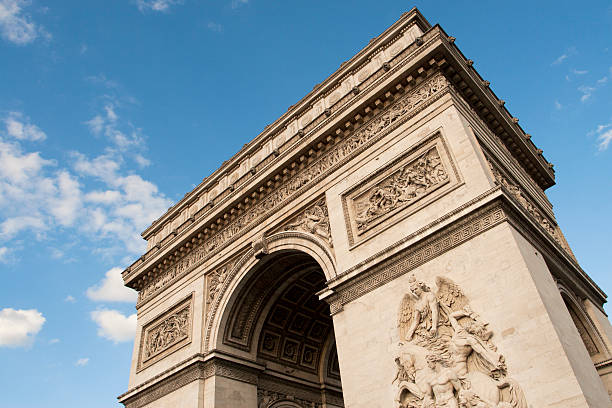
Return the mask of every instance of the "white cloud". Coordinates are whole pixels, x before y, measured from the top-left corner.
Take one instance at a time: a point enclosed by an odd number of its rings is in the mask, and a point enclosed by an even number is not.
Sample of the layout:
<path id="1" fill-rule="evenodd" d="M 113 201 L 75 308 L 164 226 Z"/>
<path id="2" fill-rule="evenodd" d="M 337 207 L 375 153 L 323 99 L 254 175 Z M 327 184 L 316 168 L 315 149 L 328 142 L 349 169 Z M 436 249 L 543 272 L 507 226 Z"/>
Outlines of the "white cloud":
<path id="1" fill-rule="evenodd" d="M 76 299 L 71 295 L 67 295 L 65 299 L 64 300 L 65 302 L 74 303 L 76 302 Z"/>
<path id="2" fill-rule="evenodd" d="M 8 261 L 8 255 L 10 251 L 9 248 L 5 247 L 0 247 L 0 263 L 7 263 Z"/>
<path id="3" fill-rule="evenodd" d="M 116 310 L 101 309 L 91 312 L 91 318 L 98 326 L 98 335 L 116 343 L 129 341 L 133 340 L 136 329 L 136 314 L 126 316 Z"/>
<path id="4" fill-rule="evenodd" d="M 80 358 L 75 362 L 75 366 L 83 366 L 87 365 L 90 359 L 88 358 Z"/>
<path id="5" fill-rule="evenodd" d="M 160 12 L 164 12 L 168 11 L 171 6 L 181 4 L 183 3 L 183 0 L 135 0 L 139 10 L 142 12 L 149 10 Z"/>
<path id="6" fill-rule="evenodd" d="M 4 120 L 7 134 L 10 136 L 20 140 L 29 140 L 34 141 L 43 140 L 46 138 L 46 134 L 38 127 L 30 123 L 30 119 L 23 116 L 23 114 L 19 112 L 10 112 L 8 116 Z"/>
<path id="7" fill-rule="evenodd" d="M 610 129 L 598 136 L 598 147 L 600 151 L 607 150 L 611 141 L 612 141 L 612 129 Z"/>
<path id="8" fill-rule="evenodd" d="M 104 279 L 96 285 L 87 289 L 86 293 L 89 299 L 96 301 L 123 302 L 135 302 L 137 298 L 137 294 L 134 290 L 124 286 L 122 277 L 121 276 L 122 268 L 115 267 L 106 272 Z"/>
<path id="9" fill-rule="evenodd" d="M 248 0 L 232 0 L 231 5 L 232 8 L 235 9 L 239 7 L 248 3 L 250 1 Z"/>
<path id="10" fill-rule="evenodd" d="M 578 86 L 578 91 L 582 93 L 582 96 L 580 97 L 580 101 L 584 103 L 585 102 L 591 97 L 596 88 L 589 86 L 583 85 L 579 87 Z"/>
<path id="11" fill-rule="evenodd" d="M 215 32 L 221 32 L 223 31 L 223 27 L 221 24 L 210 21 L 207 25 L 207 28 L 212 31 Z"/>
<path id="12" fill-rule="evenodd" d="M 607 149 L 612 141 L 612 123 L 605 125 L 600 125 L 597 130 L 598 136 L 597 140 L 598 142 L 598 149 L 601 151 L 607 150 Z"/>
<path id="13" fill-rule="evenodd" d="M 51 339 L 49 340 L 49 344 L 56 344 L 60 342 L 60 340 L 56 338 Z"/>
<path id="14" fill-rule="evenodd" d="M 49 36 L 42 27 L 33 22 L 29 16 L 24 12 L 24 8 L 30 5 L 31 2 L 27 0 L 0 0 L 0 34 L 4 39 L 17 45 L 25 45 L 34 41 L 40 35 L 47 37 Z"/>
<path id="15" fill-rule="evenodd" d="M 23 310 L 17 310 L 10 308 L 5 308 L 0 311 L 0 346 L 15 347 L 30 345 L 33 341 L 35 336 L 41 329 L 46 319 L 44 318 L 42 314 L 35 309 Z"/>
<path id="16" fill-rule="evenodd" d="M 30 229 L 35 230 L 43 230 L 47 228 L 43 221 L 39 218 L 30 216 L 17 216 L 19 217 L 8 218 L 1 223 L 0 224 L 0 237 L 7 240 L 12 238 L 20 232 L 24 230 Z"/>
<path id="17" fill-rule="evenodd" d="M 95 116 L 85 123 L 93 134 L 97 136 L 103 135 L 118 148 L 123 151 L 136 148 L 141 148 L 144 144 L 144 139 L 141 133 L 141 129 L 135 128 L 129 123 L 121 130 L 118 122 L 119 117 L 116 111 L 116 106 L 112 103 L 107 103 L 104 107 L 104 113 Z"/>
<path id="18" fill-rule="evenodd" d="M 134 155 L 134 159 L 141 169 L 142 168 L 149 166 L 151 163 L 152 162 L 148 159 L 139 154 Z"/>
<path id="19" fill-rule="evenodd" d="M 13 113 L 4 119 L 0 116 L 0 248 L 8 248 L 0 254 L 1 262 L 7 262 L 6 256 L 11 249 L 5 242 L 27 232 L 34 233 L 38 241 L 58 233 L 58 227 L 73 229 L 65 232 L 96 240 L 97 252 L 106 256 L 136 254 L 144 251 L 145 243 L 139 233 L 171 205 L 171 201 L 158 191 L 158 187 L 126 167 L 125 155 L 130 155 L 142 166 L 150 163 L 131 148 L 126 152 L 115 147 L 125 144 L 113 142 L 100 156 L 89 157 L 79 152 L 70 153 L 71 167 L 61 166 L 37 152 L 26 151 L 22 143 L 35 138 L 33 129 L 40 130 L 21 114 Z M 109 130 L 116 130 L 123 124 L 117 105 L 105 104 L 100 115 L 100 132 L 105 136 Z M 22 118 L 23 126 L 13 126 L 5 131 L 1 125 L 15 118 Z M 57 259 L 63 257 L 63 251 L 53 249 L 50 254 Z M 89 124 L 93 131 L 99 125 Z M 134 140 L 145 140 L 139 136 Z"/>
<path id="20" fill-rule="evenodd" d="M 65 254 L 64 253 L 63 251 L 56 248 L 50 248 L 51 256 L 54 259 L 59 259 L 63 258 Z"/>
<path id="21" fill-rule="evenodd" d="M 85 200 L 89 202 L 102 204 L 109 205 L 115 203 L 121 202 L 121 193 L 116 190 L 107 190 L 105 191 L 93 191 L 85 195 Z"/>
<path id="22" fill-rule="evenodd" d="M 602 77 L 601 79 L 597 80 L 597 84 L 599 85 L 603 85 L 603 84 L 607 83 L 608 79 L 608 77 L 606 76 Z"/>
<path id="23" fill-rule="evenodd" d="M 61 226 L 71 226 L 79 215 L 82 204 L 82 200 L 81 193 L 78 181 L 66 171 L 61 171 L 57 178 L 58 193 L 56 196 L 49 198 L 50 212 Z"/>
<path id="24" fill-rule="evenodd" d="M 575 47 L 569 47 L 565 52 L 556 59 L 553 61 L 551 65 L 559 65 L 561 64 L 572 55 L 576 54 L 577 51 Z"/>
<path id="25" fill-rule="evenodd" d="M 552 65 L 558 65 L 562 63 L 562 62 L 568 58 L 568 55 L 566 54 L 562 54 L 562 55 L 558 57 L 555 61 L 553 61 Z"/>
<path id="26" fill-rule="evenodd" d="M 100 84 L 107 88 L 112 89 L 118 88 L 119 87 L 119 83 L 106 77 L 106 75 L 102 73 L 100 74 L 86 77 L 85 79 L 90 82 L 96 84 Z M 87 50 L 87 48 L 85 45 L 85 50 Z"/>
<path id="27" fill-rule="evenodd" d="M 560 110 L 563 108 L 562 104 L 558 101 L 556 100 L 554 103 L 555 109 Z"/>
<path id="28" fill-rule="evenodd" d="M 41 157 L 39 152 L 23 153 L 20 144 L 3 141 L 0 137 L 0 179 L 4 178 L 14 183 L 19 183 L 27 181 L 38 174 L 42 168 L 53 164 L 51 160 L 46 160 Z"/>
<path id="29" fill-rule="evenodd" d="M 588 71 L 586 70 L 581 70 L 573 69 L 572 72 L 576 75 L 584 75 L 588 73 Z"/>

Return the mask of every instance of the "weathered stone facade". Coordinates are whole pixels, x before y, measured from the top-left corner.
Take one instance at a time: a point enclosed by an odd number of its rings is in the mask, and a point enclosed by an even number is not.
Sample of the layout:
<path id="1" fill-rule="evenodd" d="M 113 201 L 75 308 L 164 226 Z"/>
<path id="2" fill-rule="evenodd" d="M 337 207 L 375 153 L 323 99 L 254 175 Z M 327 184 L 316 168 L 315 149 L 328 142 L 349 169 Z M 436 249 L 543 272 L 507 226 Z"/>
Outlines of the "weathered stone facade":
<path id="1" fill-rule="evenodd" d="M 126 285 L 138 290 L 138 329 L 128 391 L 118 398 L 127 407 L 351 407 L 473 407 L 488 408 L 567 407 L 612 407 L 612 328 L 602 308 L 606 296 L 579 266 L 558 225 L 544 190 L 554 184 L 554 169 L 477 72 L 440 26 L 431 26 L 415 8 L 404 15 L 180 201 L 142 234 L 148 242 L 148 251 L 122 274 Z"/>

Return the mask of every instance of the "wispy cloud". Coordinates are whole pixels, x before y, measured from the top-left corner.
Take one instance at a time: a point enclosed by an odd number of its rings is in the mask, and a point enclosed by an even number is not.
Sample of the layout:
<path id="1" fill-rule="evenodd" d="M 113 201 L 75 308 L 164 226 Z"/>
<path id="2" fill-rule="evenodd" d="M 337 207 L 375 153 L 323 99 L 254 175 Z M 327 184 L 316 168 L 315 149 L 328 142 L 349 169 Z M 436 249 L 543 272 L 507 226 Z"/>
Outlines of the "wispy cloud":
<path id="1" fill-rule="evenodd" d="M 556 110 L 562 110 L 563 108 L 563 106 L 559 101 L 555 100 L 554 105 Z"/>
<path id="2" fill-rule="evenodd" d="M 596 88 L 590 86 L 582 85 L 578 87 L 578 91 L 583 94 L 580 96 L 580 101 L 584 103 L 585 102 L 589 99 L 590 99 L 593 93 L 596 89 Z"/>
<path id="3" fill-rule="evenodd" d="M 7 263 L 9 262 L 8 257 L 10 251 L 9 248 L 5 247 L 0 247 L 0 263 Z"/>
<path id="4" fill-rule="evenodd" d="M 551 63 L 553 66 L 562 64 L 563 62 L 576 53 L 576 48 L 574 47 L 570 47 L 562 54 Z"/>
<path id="5" fill-rule="evenodd" d="M 36 38 L 41 37 L 50 38 L 50 36 L 43 27 L 34 22 L 25 10 L 32 3 L 27 0 L 0 0 L 0 35 L 7 41 L 17 45 L 25 45 L 33 42 Z"/>
<path id="6" fill-rule="evenodd" d="M 87 76 L 85 79 L 90 82 L 96 84 L 100 84 L 106 87 L 107 88 L 118 88 L 119 86 L 118 82 L 117 82 L 106 77 L 106 75 L 102 73 L 101 73 L 97 75 Z M 87 46 L 81 46 L 84 47 L 84 52 L 82 47 L 82 54 L 87 51 Z"/>
<path id="7" fill-rule="evenodd" d="M 71 303 L 75 303 L 76 301 L 76 299 L 71 295 L 67 295 L 65 299 L 63 300 L 66 302 Z"/>
<path id="8" fill-rule="evenodd" d="M 584 75 L 588 74 L 588 71 L 586 70 L 581 70 L 573 69 L 572 72 L 576 75 Z"/>
<path id="9" fill-rule="evenodd" d="M 612 141 L 612 120 L 611 122 L 604 124 L 598 126 L 595 131 L 589 133 L 597 135 L 597 145 L 599 151 L 603 151 L 607 150 L 610 145 Z"/>
<path id="10" fill-rule="evenodd" d="M 82 366 L 80 367 L 87 365 L 90 359 L 88 358 L 80 358 L 75 362 L 75 366 Z"/>
<path id="11" fill-rule="evenodd" d="M 60 342 L 61 341 L 57 338 L 54 338 L 49 340 L 49 344 L 56 344 Z"/>
<path id="12" fill-rule="evenodd" d="M 246 4 L 248 4 L 249 0 L 232 0 L 231 5 L 232 8 L 235 9 Z"/>
<path id="13" fill-rule="evenodd" d="M 183 3 L 183 0 L 136 0 L 137 7 L 141 12 L 150 11 L 161 12 L 165 12 L 169 11 L 170 7 Z"/>
<path id="14" fill-rule="evenodd" d="M 207 25 L 207 28 L 211 31 L 220 33 L 221 32 L 223 31 L 223 27 L 221 24 L 210 21 Z"/>

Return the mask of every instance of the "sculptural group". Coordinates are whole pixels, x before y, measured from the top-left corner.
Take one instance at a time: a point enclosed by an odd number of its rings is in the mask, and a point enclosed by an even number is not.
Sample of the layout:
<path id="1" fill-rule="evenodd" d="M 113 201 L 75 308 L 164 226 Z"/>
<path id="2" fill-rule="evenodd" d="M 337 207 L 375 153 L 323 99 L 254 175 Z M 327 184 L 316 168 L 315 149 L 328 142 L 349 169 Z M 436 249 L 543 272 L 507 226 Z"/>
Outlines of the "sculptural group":
<path id="1" fill-rule="evenodd" d="M 479 316 L 472 310 L 466 297 L 460 287 L 446 277 L 436 277 L 437 293 L 433 292 L 429 285 L 411 276 L 409 280 L 409 290 L 403 297 L 399 311 L 398 324 L 400 337 L 399 354 L 395 359 L 397 373 L 391 384 L 397 386 L 396 402 L 398 408 L 528 408 L 521 387 L 508 376 L 505 360 L 491 341 L 493 334 Z"/>

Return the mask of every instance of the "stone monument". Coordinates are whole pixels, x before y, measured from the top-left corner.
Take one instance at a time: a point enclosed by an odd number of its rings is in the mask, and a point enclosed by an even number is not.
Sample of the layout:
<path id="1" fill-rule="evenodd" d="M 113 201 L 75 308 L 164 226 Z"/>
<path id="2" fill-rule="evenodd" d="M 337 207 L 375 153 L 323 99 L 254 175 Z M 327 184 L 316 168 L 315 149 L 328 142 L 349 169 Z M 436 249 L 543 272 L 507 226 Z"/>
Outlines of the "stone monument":
<path id="1" fill-rule="evenodd" d="M 148 244 L 146 253 L 122 273 L 126 285 L 138 291 L 138 324 L 128 391 L 118 398 L 126 407 L 261 408 L 426 408 L 612 407 L 612 328 L 602 307 L 607 297 L 579 266 L 558 225 L 545 190 L 554 184 L 554 169 L 489 86 L 439 25 L 431 26 L 415 8 L 374 39 L 143 232 Z"/>

